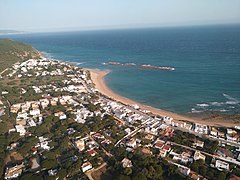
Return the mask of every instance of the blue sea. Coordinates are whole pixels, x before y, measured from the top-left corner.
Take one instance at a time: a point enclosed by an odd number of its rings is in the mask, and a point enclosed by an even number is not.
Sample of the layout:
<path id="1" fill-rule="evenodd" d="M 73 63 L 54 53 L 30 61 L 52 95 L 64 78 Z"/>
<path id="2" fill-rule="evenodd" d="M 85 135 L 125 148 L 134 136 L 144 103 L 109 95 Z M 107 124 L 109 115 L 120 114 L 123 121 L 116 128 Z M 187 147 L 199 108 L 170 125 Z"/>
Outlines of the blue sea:
<path id="1" fill-rule="evenodd" d="M 121 30 L 107 30 L 51 33 L 33 33 L 17 35 L 7 35 L 3 36 L 27 43 L 31 44 L 40 51 L 44 52 L 50 58 L 73 62 L 77 62 L 79 66 L 90 68 L 105 69 L 113 70 L 106 77 L 106 83 L 112 90 L 121 95 L 148 105 L 182 114 L 194 114 L 214 112 L 233 114 L 240 113 L 240 25 L 219 25 L 217 26 L 177 27 L 167 28 L 129 29 Z M 177 69 L 174 71 L 165 71 L 150 69 L 141 69 L 137 67 L 144 64 L 150 64 L 156 66 L 169 66 Z M 122 63 L 134 63 L 138 66 L 121 66 L 103 65 L 109 61 L 116 61 Z"/>

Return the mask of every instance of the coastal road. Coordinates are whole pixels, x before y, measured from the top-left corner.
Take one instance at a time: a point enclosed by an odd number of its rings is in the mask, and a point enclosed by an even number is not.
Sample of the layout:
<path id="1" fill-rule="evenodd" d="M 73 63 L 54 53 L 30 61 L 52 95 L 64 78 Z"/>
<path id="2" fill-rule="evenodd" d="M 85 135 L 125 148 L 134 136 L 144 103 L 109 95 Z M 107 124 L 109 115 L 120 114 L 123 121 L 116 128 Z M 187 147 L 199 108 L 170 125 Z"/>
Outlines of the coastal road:
<path id="1" fill-rule="evenodd" d="M 192 130 L 188 130 L 184 128 L 177 127 L 171 126 L 174 130 L 175 129 L 185 132 L 189 133 L 202 138 L 207 138 L 207 139 L 216 141 L 226 144 L 236 147 L 239 147 L 240 149 L 240 144 L 235 142 L 229 141 L 223 139 L 215 138 L 217 137 L 212 137 L 207 134 L 202 134 L 195 132 Z"/>
<path id="2" fill-rule="evenodd" d="M 220 156 L 215 155 L 199 150 L 198 150 L 194 148 L 190 147 L 180 144 L 174 142 L 168 141 L 170 143 L 176 146 L 177 146 L 187 149 L 194 151 L 198 151 L 205 155 L 209 156 L 216 159 L 219 159 L 226 162 L 238 165 L 239 167 L 240 163 L 240 162 L 235 159 L 231 158 L 220 157 Z"/>

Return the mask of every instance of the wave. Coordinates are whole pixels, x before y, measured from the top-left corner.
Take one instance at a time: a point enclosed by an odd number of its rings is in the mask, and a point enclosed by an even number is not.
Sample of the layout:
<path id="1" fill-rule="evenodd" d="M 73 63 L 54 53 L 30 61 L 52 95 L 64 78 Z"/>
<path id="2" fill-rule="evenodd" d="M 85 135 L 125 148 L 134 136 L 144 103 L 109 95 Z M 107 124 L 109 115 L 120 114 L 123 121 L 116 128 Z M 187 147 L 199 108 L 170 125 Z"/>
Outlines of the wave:
<path id="1" fill-rule="evenodd" d="M 41 51 L 42 54 L 47 58 L 51 59 L 55 56 L 53 54 L 45 51 Z"/>
<path id="2" fill-rule="evenodd" d="M 237 98 L 231 97 L 230 95 L 223 93 L 223 96 L 230 101 L 226 101 L 226 104 L 234 105 L 235 104 L 239 104 L 240 102 L 240 100 Z"/>
<path id="3" fill-rule="evenodd" d="M 85 63 L 86 62 L 81 62 L 71 61 L 67 61 L 67 62 L 72 64 L 75 65 L 80 65 Z"/>
<path id="4" fill-rule="evenodd" d="M 205 103 L 201 103 L 203 104 L 197 104 L 197 106 L 202 107 L 208 107 L 209 105 Z"/>
<path id="5" fill-rule="evenodd" d="M 225 104 L 225 102 L 210 102 L 210 105 L 215 106 L 221 106 Z"/>
<path id="6" fill-rule="evenodd" d="M 230 105 L 234 105 L 239 104 L 239 102 L 233 101 L 226 101 L 226 104 Z"/>
<path id="7" fill-rule="evenodd" d="M 192 108 L 191 111 L 193 113 L 202 113 L 204 111 L 197 110 L 194 108 Z"/>
<path id="8" fill-rule="evenodd" d="M 219 111 L 221 112 L 225 112 L 230 111 L 225 109 L 220 109 Z"/>

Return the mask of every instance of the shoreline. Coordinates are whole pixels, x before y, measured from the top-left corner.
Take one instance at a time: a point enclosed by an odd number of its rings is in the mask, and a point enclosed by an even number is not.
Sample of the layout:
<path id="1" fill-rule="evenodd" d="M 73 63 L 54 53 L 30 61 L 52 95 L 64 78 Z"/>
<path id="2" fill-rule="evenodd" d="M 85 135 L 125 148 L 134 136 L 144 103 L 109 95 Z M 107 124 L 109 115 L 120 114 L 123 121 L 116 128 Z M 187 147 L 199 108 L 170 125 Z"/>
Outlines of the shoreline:
<path id="1" fill-rule="evenodd" d="M 228 120 L 230 121 L 224 120 L 212 120 L 214 119 L 205 120 L 195 117 L 190 117 L 182 115 L 172 112 L 160 109 L 137 102 L 128 98 L 122 96 L 116 93 L 108 87 L 105 81 L 105 76 L 111 72 L 110 70 L 102 71 L 104 70 L 92 69 L 84 68 L 84 69 L 89 71 L 91 76 L 91 79 L 95 85 L 95 87 L 99 92 L 108 97 L 127 105 L 132 105 L 137 104 L 141 109 L 150 111 L 151 112 L 156 115 L 173 117 L 172 118 L 175 120 L 186 121 L 190 122 L 203 124 L 211 126 L 226 127 L 233 127 L 237 125 L 239 125 L 239 123 L 237 123 L 233 120 Z"/>

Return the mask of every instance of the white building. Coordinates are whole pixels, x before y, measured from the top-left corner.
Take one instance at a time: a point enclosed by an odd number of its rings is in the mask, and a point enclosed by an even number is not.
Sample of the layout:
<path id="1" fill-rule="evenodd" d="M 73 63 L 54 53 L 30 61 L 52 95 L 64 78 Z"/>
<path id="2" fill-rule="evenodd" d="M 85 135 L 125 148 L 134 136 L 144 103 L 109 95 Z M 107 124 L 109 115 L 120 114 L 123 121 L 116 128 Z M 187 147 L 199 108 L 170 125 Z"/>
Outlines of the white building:
<path id="1" fill-rule="evenodd" d="M 85 172 L 91 169 L 92 169 L 92 165 L 89 161 L 82 164 L 84 165 L 80 166 L 82 167 L 82 171 Z"/>
<path id="2" fill-rule="evenodd" d="M 206 156 L 200 153 L 202 152 L 198 151 L 195 151 L 193 159 L 196 161 L 198 160 L 202 160 L 205 161 Z"/>
<path id="3" fill-rule="evenodd" d="M 26 130 L 24 126 L 22 125 L 16 125 L 15 127 L 17 132 L 21 133 L 20 134 L 20 136 L 24 136 L 26 134 Z"/>
<path id="4" fill-rule="evenodd" d="M 40 115 L 40 109 L 33 109 L 35 110 L 30 110 L 30 115 L 34 116 L 39 115 Z"/>
<path id="5" fill-rule="evenodd" d="M 224 170 L 229 171 L 229 163 L 219 160 L 216 160 L 215 166 L 218 170 L 223 171 Z"/>
<path id="6" fill-rule="evenodd" d="M 125 158 L 121 161 L 123 168 L 132 167 L 132 163 L 131 160 L 127 159 L 129 158 Z"/>

